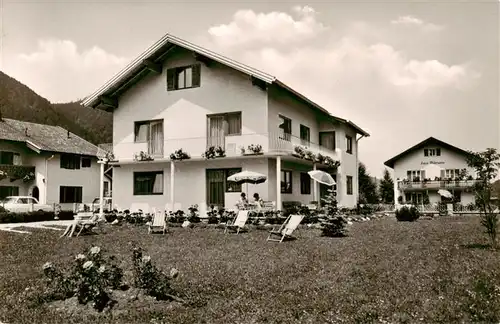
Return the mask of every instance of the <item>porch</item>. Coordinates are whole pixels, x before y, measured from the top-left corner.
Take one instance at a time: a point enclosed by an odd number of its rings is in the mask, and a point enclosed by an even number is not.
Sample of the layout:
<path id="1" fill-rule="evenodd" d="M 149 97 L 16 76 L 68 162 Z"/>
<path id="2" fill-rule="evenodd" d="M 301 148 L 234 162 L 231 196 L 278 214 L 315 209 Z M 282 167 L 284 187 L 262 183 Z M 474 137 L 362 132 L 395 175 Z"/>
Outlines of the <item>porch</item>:
<path id="1" fill-rule="evenodd" d="M 134 210 L 139 209 L 148 210 L 152 208 L 174 210 L 186 210 L 192 205 L 196 204 L 205 208 L 212 205 L 232 209 L 234 208 L 242 192 L 247 193 L 248 199 L 252 199 L 253 193 L 258 193 L 263 200 L 270 201 L 275 201 L 278 209 L 282 208 L 283 201 L 296 201 L 306 204 L 319 200 L 320 194 L 326 194 L 327 187 L 318 185 L 311 180 L 307 172 L 316 169 L 322 169 L 336 177 L 336 172 L 331 168 L 299 158 L 291 156 L 254 155 L 248 156 L 217 158 L 205 160 L 195 159 L 179 161 L 160 161 L 156 160 L 136 163 L 120 163 L 114 167 L 113 196 L 114 207 L 122 210 L 127 209 Z M 244 170 L 249 170 L 266 175 L 269 179 L 261 184 L 249 184 L 239 185 L 227 181 L 228 176 Z"/>

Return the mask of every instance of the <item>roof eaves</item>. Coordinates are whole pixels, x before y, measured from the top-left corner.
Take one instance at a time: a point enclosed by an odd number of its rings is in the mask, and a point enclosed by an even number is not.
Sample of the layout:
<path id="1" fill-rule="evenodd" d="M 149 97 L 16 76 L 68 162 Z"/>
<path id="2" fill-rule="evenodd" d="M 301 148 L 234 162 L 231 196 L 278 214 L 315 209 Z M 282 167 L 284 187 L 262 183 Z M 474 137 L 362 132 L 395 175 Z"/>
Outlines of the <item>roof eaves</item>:
<path id="1" fill-rule="evenodd" d="M 200 54 L 220 63 L 228 66 L 268 83 L 272 83 L 276 78 L 268 74 L 233 60 L 209 50 L 172 35 L 167 34 L 147 49 L 101 87 L 81 102 L 85 106 L 90 106 L 96 103 L 97 98 L 105 93 L 136 69 L 142 64 L 142 61 L 148 58 L 161 48 L 170 42 L 171 43 Z"/>

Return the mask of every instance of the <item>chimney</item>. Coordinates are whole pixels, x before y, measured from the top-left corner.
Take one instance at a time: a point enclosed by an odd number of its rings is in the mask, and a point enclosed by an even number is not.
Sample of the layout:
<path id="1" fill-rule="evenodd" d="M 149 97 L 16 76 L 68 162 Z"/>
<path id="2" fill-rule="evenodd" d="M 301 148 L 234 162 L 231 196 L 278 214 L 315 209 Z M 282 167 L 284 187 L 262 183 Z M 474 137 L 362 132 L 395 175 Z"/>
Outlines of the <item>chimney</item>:
<path id="1" fill-rule="evenodd" d="M 67 130 L 67 138 L 70 138 L 70 132 L 71 131 Z"/>
<path id="2" fill-rule="evenodd" d="M 28 129 L 29 128 L 25 127 L 25 136 L 29 137 Z"/>

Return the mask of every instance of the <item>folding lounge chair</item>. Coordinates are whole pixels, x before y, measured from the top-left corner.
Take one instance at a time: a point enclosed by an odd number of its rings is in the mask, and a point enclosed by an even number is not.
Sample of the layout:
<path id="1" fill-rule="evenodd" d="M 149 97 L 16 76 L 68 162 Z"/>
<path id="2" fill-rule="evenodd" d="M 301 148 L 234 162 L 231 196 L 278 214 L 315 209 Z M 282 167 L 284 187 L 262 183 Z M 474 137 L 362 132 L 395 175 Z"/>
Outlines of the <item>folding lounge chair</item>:
<path id="1" fill-rule="evenodd" d="M 77 226 L 80 226 L 80 230 L 77 234 L 78 237 L 82 232 L 90 232 L 94 227 L 98 226 L 99 218 L 99 213 L 95 213 L 90 219 L 86 220 L 79 221 L 77 222 Z"/>
<path id="2" fill-rule="evenodd" d="M 167 229 L 166 218 L 165 212 L 161 211 L 155 211 L 154 214 L 152 222 L 149 226 L 148 229 L 148 233 L 152 233 L 156 230 L 161 230 L 164 235 Z"/>
<path id="3" fill-rule="evenodd" d="M 226 224 L 225 230 L 224 233 L 226 233 L 228 229 L 231 230 L 236 231 L 237 234 L 243 229 L 248 219 L 249 210 L 239 210 L 235 219 L 231 224 Z"/>
<path id="4" fill-rule="evenodd" d="M 267 241 L 274 241 L 281 242 L 286 238 L 292 238 L 292 234 L 296 229 L 303 219 L 305 217 L 301 215 L 290 215 L 281 226 L 278 230 L 274 229 L 270 231 Z M 272 238 L 273 234 L 275 236 L 281 237 L 278 239 Z"/>

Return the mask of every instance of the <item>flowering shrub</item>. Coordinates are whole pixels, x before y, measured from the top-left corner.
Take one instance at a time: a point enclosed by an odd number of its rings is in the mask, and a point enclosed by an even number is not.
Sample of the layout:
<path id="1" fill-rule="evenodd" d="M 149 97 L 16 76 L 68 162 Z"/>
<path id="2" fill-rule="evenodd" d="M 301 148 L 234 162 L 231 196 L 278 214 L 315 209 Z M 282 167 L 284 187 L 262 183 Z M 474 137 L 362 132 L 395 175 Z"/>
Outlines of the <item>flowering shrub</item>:
<path id="1" fill-rule="evenodd" d="M 62 271 L 55 267 L 52 263 L 48 262 L 43 266 L 43 271 L 47 279 L 48 292 L 49 298 L 54 300 L 70 298 L 76 296 L 80 304 L 92 303 L 92 305 L 96 310 L 101 311 L 108 307 L 112 307 L 114 303 L 110 295 L 112 290 L 120 288 L 123 275 L 123 270 L 116 265 L 113 257 L 106 259 L 102 256 L 100 247 L 94 246 L 84 253 L 78 254 L 76 257 L 72 267 L 66 271 Z"/>
<path id="2" fill-rule="evenodd" d="M 407 207 L 405 206 L 401 208 L 396 210 L 395 213 L 396 219 L 399 221 L 411 221 L 409 222 L 416 221 L 420 216 L 420 214 L 418 210 L 415 206 Z"/>
<path id="3" fill-rule="evenodd" d="M 134 274 L 134 283 L 135 287 L 142 289 L 146 292 L 147 295 L 154 297 L 159 300 L 169 300 L 176 299 L 172 294 L 173 291 L 170 285 L 170 280 L 178 276 L 178 270 L 172 268 L 169 275 L 167 275 L 160 271 L 151 261 L 151 257 L 147 255 L 143 255 L 143 250 L 139 247 L 134 247 L 132 253 L 132 258 Z"/>

